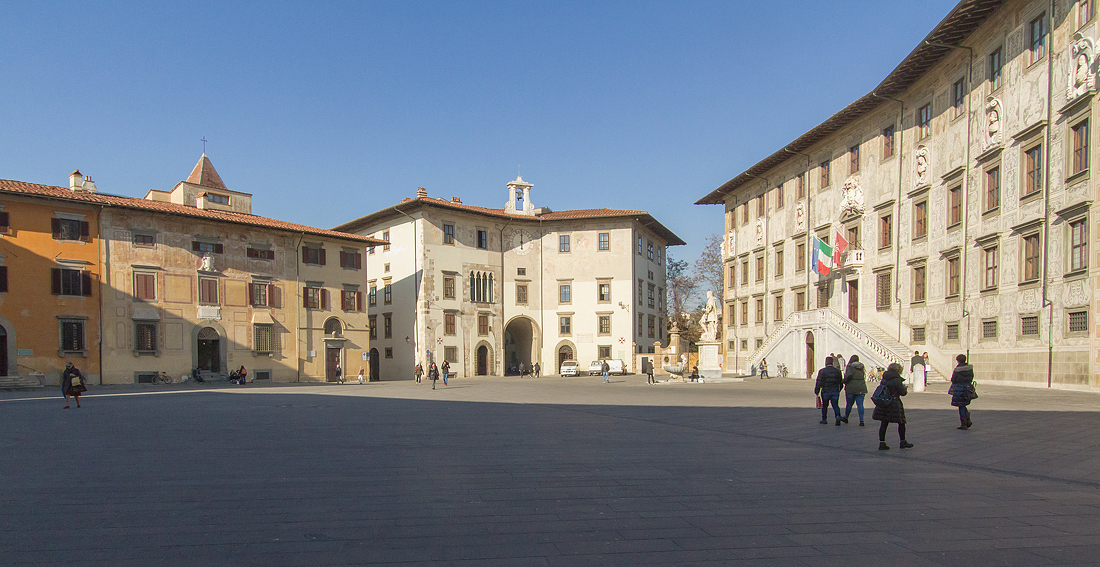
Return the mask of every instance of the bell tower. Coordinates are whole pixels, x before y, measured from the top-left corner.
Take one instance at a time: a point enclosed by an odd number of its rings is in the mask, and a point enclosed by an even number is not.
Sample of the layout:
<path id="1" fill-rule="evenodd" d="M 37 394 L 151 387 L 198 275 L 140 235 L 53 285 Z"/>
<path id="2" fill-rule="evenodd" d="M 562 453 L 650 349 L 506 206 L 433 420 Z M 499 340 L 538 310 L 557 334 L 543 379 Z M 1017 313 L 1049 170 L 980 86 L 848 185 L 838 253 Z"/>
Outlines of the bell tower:
<path id="1" fill-rule="evenodd" d="M 515 180 L 511 181 L 507 184 L 508 192 L 508 197 L 504 209 L 504 213 L 520 214 L 534 216 L 535 212 L 535 208 L 531 202 L 530 195 L 530 190 L 533 185 L 524 181 L 520 175 Z"/>

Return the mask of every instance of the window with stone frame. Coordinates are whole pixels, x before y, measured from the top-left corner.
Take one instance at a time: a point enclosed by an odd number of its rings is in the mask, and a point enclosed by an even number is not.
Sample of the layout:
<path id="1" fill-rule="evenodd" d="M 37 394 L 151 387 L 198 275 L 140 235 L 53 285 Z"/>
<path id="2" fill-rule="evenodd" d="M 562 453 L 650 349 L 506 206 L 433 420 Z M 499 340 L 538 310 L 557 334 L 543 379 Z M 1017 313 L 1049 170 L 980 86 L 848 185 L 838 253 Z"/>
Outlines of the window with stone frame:
<path id="1" fill-rule="evenodd" d="M 796 264 L 796 272 L 803 272 L 806 268 L 806 245 L 802 242 L 796 243 L 796 256 L 795 260 Z"/>
<path id="2" fill-rule="evenodd" d="M 764 301 L 761 297 L 755 300 L 755 310 L 756 308 L 755 317 L 755 323 L 763 323 L 765 316 L 765 306 Z"/>
<path id="3" fill-rule="evenodd" d="M 443 224 L 443 244 L 453 244 L 455 239 L 455 226 L 452 224 Z"/>
<path id="4" fill-rule="evenodd" d="M 961 223 L 962 219 L 962 185 L 954 185 L 948 189 L 948 196 L 947 225 L 949 228 Z"/>
<path id="5" fill-rule="evenodd" d="M 1088 120 L 1083 120 L 1071 126 L 1071 166 L 1070 171 L 1071 175 L 1075 175 L 1087 171 L 1089 167 L 1089 124 Z"/>
<path id="6" fill-rule="evenodd" d="M 931 132 L 932 107 L 930 102 L 918 108 L 917 113 L 917 136 L 918 140 L 922 140 L 930 136 Z"/>
<path id="7" fill-rule="evenodd" d="M 927 200 L 922 200 L 914 204 L 913 212 L 914 222 L 913 239 L 919 239 L 927 237 L 928 231 L 928 220 L 927 209 L 928 205 Z"/>
<path id="8" fill-rule="evenodd" d="M 206 305 L 219 305 L 219 287 L 217 278 L 204 278 L 200 277 L 198 280 L 199 294 L 199 303 Z"/>
<path id="9" fill-rule="evenodd" d="M 598 315 L 598 334 L 603 335 L 611 335 L 611 315 Z"/>
<path id="10" fill-rule="evenodd" d="M 648 288 L 648 308 L 655 308 L 655 285 L 649 283 Z"/>
<path id="11" fill-rule="evenodd" d="M 597 301 L 601 303 L 609 303 L 611 300 L 611 286 L 610 282 L 597 282 Z"/>
<path id="12" fill-rule="evenodd" d="M 458 351 L 457 347 L 449 346 L 444 347 L 444 360 L 450 363 L 458 363 Z"/>
<path id="13" fill-rule="evenodd" d="M 756 281 L 759 282 L 763 281 L 765 277 L 765 270 L 764 257 L 760 255 L 755 258 L 756 266 Z"/>
<path id="14" fill-rule="evenodd" d="M 749 221 L 749 206 L 747 202 L 741 205 L 742 213 L 742 224 L 747 224 Z M 641 245 L 639 239 L 639 254 L 641 254 Z"/>
<path id="15" fill-rule="evenodd" d="M 997 339 L 998 335 L 998 321 L 994 318 L 989 320 L 983 320 L 981 324 L 982 326 L 982 339 Z"/>
<path id="16" fill-rule="evenodd" d="M 959 340 L 959 323 L 948 323 L 945 328 L 945 341 L 952 342 Z"/>
<path id="17" fill-rule="evenodd" d="M 922 326 L 917 327 L 911 327 L 911 343 L 916 344 L 924 344 L 925 342 L 926 328 Z"/>
<path id="18" fill-rule="evenodd" d="M 392 284 L 386 280 L 383 287 L 383 304 L 392 304 Z"/>
<path id="19" fill-rule="evenodd" d="M 392 314 L 386 313 L 388 314 L 383 314 L 383 329 L 384 333 L 383 338 L 388 339 L 392 338 L 393 331 L 392 318 Z"/>
<path id="20" fill-rule="evenodd" d="M 1029 22 L 1029 43 L 1030 63 L 1034 64 L 1046 56 L 1047 48 L 1047 37 L 1045 12 Z"/>
<path id="21" fill-rule="evenodd" d="M 998 247 L 996 245 L 983 248 L 983 269 L 982 290 L 994 289 L 998 286 L 999 270 Z"/>
<path id="22" fill-rule="evenodd" d="M 748 325 L 749 322 L 748 311 L 749 306 L 747 301 L 741 301 L 741 316 L 740 320 L 742 325 Z"/>
<path id="23" fill-rule="evenodd" d="M 1001 174 L 999 165 L 985 170 L 984 177 L 984 203 L 983 212 L 988 212 L 997 209 L 1000 204 Z"/>
<path id="24" fill-rule="evenodd" d="M 1022 282 L 1034 281 L 1039 279 L 1040 265 L 1040 236 L 1038 232 L 1022 236 L 1022 251 L 1023 255 L 1022 262 Z"/>
<path id="25" fill-rule="evenodd" d="M 891 124 L 886 127 L 882 130 L 882 159 L 886 159 L 892 157 L 895 152 L 895 126 Z"/>
<path id="26" fill-rule="evenodd" d="M 444 334 L 448 336 L 456 335 L 457 329 L 456 320 L 457 318 L 455 313 L 445 313 L 444 316 L 445 323 L 444 328 Z"/>
<path id="27" fill-rule="evenodd" d="M 783 209 L 784 205 L 784 188 L 783 184 L 778 184 L 775 190 L 776 202 L 775 209 L 779 210 Z"/>
<path id="28" fill-rule="evenodd" d="M 301 249 L 302 251 L 302 264 L 325 265 L 326 263 L 326 253 L 324 248 L 320 245 L 315 245 L 311 246 L 307 245 L 303 245 Z M 220 244 L 216 246 L 221 246 Z"/>
<path id="29" fill-rule="evenodd" d="M 728 281 L 728 288 L 734 288 L 736 285 L 736 265 L 732 263 L 728 265 L 728 274 L 729 272 Z"/>
<path id="30" fill-rule="evenodd" d="M 157 325 L 155 322 L 135 321 L 134 326 L 135 330 L 134 349 L 138 354 L 155 354 L 157 351 Z"/>
<path id="31" fill-rule="evenodd" d="M 273 326 L 269 324 L 253 324 L 253 351 L 259 354 L 268 354 L 274 351 L 275 336 Z"/>
<path id="32" fill-rule="evenodd" d="M 1088 232 L 1086 218 L 1079 218 L 1068 222 L 1069 242 L 1070 242 L 1069 251 L 1069 272 L 1071 273 L 1083 270 L 1088 267 L 1088 240 L 1087 236 Z"/>
<path id="33" fill-rule="evenodd" d="M 156 300 L 156 274 L 149 272 L 137 272 L 136 270 L 133 274 L 133 295 L 135 299 L 141 300 L 152 301 Z"/>
<path id="34" fill-rule="evenodd" d="M 1043 148 L 1042 143 L 1029 148 L 1024 151 L 1024 163 L 1025 167 L 1024 176 L 1024 187 L 1023 196 L 1027 196 L 1035 194 L 1042 190 L 1043 183 Z"/>
<path id="35" fill-rule="evenodd" d="M 749 262 L 746 260 L 742 262 L 742 281 L 747 284 L 750 280 L 749 279 Z"/>
<path id="36" fill-rule="evenodd" d="M 857 144 L 850 147 L 848 152 L 849 162 L 849 174 L 854 174 L 860 172 L 860 146 Z"/>
<path id="37" fill-rule="evenodd" d="M 795 307 L 796 311 L 806 311 L 806 295 L 804 291 L 799 291 L 795 293 Z"/>
<path id="38" fill-rule="evenodd" d="M 443 279 L 443 295 L 444 299 L 456 299 L 456 277 L 453 275 L 445 275 Z"/>
<path id="39" fill-rule="evenodd" d="M 774 297 L 774 307 L 773 311 L 775 321 L 781 321 L 784 315 L 783 304 L 783 298 L 782 294 L 776 294 Z"/>
<path id="40" fill-rule="evenodd" d="M 796 199 L 801 199 L 805 197 L 805 173 L 801 173 L 795 177 Z"/>
<path id="41" fill-rule="evenodd" d="M 93 287 L 92 284 L 91 273 L 87 270 L 68 268 L 51 268 L 51 290 L 53 295 L 70 296 L 91 296 Z"/>
<path id="42" fill-rule="evenodd" d="M 378 338 L 377 329 L 377 316 L 373 315 L 368 317 L 369 323 L 368 325 L 369 329 L 369 337 L 372 341 Z"/>
<path id="43" fill-rule="evenodd" d="M 86 356 L 87 351 L 86 344 L 86 320 L 82 318 L 63 318 L 58 318 L 59 324 L 59 353 L 63 356 L 69 354 L 74 354 L 82 356 Z"/>
<path id="44" fill-rule="evenodd" d="M 727 326 L 732 326 L 736 325 L 736 303 L 730 303 L 728 309 Z"/>
<path id="45" fill-rule="evenodd" d="M 601 232 L 598 236 L 598 250 L 603 251 L 609 251 L 610 247 L 610 236 L 608 232 Z"/>
<path id="46" fill-rule="evenodd" d="M 892 234 L 892 215 L 888 214 L 885 214 L 879 217 L 879 248 L 882 249 L 891 248 L 893 239 Z"/>
<path id="47" fill-rule="evenodd" d="M 965 113 L 965 107 L 966 93 L 965 78 L 961 78 L 952 84 L 951 91 L 952 117 L 957 118 L 961 116 Z"/>
<path id="48" fill-rule="evenodd" d="M 610 359 L 611 355 L 611 346 L 607 345 L 598 345 L 598 358 L 602 360 Z"/>
<path id="49" fill-rule="evenodd" d="M 341 292 L 341 309 L 346 312 L 359 312 L 363 310 L 362 301 L 362 293 L 355 289 L 343 289 Z"/>
<path id="50" fill-rule="evenodd" d="M 516 303 L 519 305 L 526 305 L 528 302 L 528 284 L 516 284 Z"/>
<path id="51" fill-rule="evenodd" d="M 565 234 L 563 235 L 559 235 L 559 253 L 566 253 L 570 252 L 570 235 Z"/>
<path id="52" fill-rule="evenodd" d="M 477 239 L 476 244 L 477 248 L 482 249 L 488 249 L 488 231 L 484 229 L 477 229 Z"/>
<path id="53" fill-rule="evenodd" d="M 1088 311 L 1084 309 L 1079 309 L 1075 310 L 1067 311 L 1067 332 L 1071 334 L 1088 333 Z"/>
<path id="54" fill-rule="evenodd" d="M 86 221 L 63 218 L 52 218 L 51 221 L 53 239 L 60 241 L 76 241 L 91 242 L 91 237 L 89 223 Z"/>
<path id="55" fill-rule="evenodd" d="M 775 277 L 778 278 L 782 277 L 784 274 L 784 251 L 782 247 L 775 248 Z"/>
<path id="56" fill-rule="evenodd" d="M 655 315 L 649 315 L 647 322 L 647 334 L 648 338 L 655 338 L 656 328 L 656 319 Z"/>
<path id="57" fill-rule="evenodd" d="M 988 73 L 990 88 L 992 92 L 1002 87 L 1003 77 L 1003 71 L 1004 61 L 1002 48 L 998 47 L 994 51 L 990 53 L 987 60 L 988 64 Z"/>
<path id="58" fill-rule="evenodd" d="M 368 304 L 371 306 L 377 305 L 377 289 L 376 285 L 372 283 L 369 288 L 368 295 Z"/>
<path id="59" fill-rule="evenodd" d="M 913 301 L 914 303 L 926 301 L 926 266 L 922 265 L 913 267 L 912 275 L 913 293 Z"/>
<path id="60" fill-rule="evenodd" d="M 567 304 L 571 303 L 571 284 L 559 284 L 559 304 Z"/>
<path id="61" fill-rule="evenodd" d="M 1020 334 L 1023 336 L 1039 336 L 1039 317 L 1036 315 L 1025 315 L 1020 317 Z"/>
<path id="62" fill-rule="evenodd" d="M 1079 28 L 1089 22 L 1095 16 L 1095 5 L 1094 0 L 1078 0 L 1077 5 L 1077 15 L 1078 19 L 1077 24 Z"/>
<path id="63" fill-rule="evenodd" d="M 563 336 L 567 336 L 571 335 L 571 316 L 559 316 L 559 335 Z M 639 322 L 641 322 L 641 316 L 643 315 L 639 314 Z M 487 334 L 487 324 L 486 326 L 486 332 L 483 334 Z"/>
<path id="64" fill-rule="evenodd" d="M 819 163 L 820 189 L 823 189 L 829 186 L 830 182 L 830 161 L 826 160 Z"/>
<path id="65" fill-rule="evenodd" d="M 756 198 L 757 206 L 757 217 L 760 218 L 764 217 L 766 213 L 764 195 L 761 195 Z"/>
<path id="66" fill-rule="evenodd" d="M 887 310 L 891 308 L 892 300 L 892 293 L 891 284 L 892 280 L 890 271 L 886 270 L 876 274 L 876 308 L 879 310 Z"/>
<path id="67" fill-rule="evenodd" d="M 961 262 L 959 256 L 956 255 L 946 258 L 947 286 L 947 297 L 954 297 L 960 294 L 961 287 L 960 278 L 961 280 L 960 268 Z"/>
<path id="68" fill-rule="evenodd" d="M 478 314 L 478 335 L 484 336 L 489 334 L 489 316 L 484 314 Z"/>

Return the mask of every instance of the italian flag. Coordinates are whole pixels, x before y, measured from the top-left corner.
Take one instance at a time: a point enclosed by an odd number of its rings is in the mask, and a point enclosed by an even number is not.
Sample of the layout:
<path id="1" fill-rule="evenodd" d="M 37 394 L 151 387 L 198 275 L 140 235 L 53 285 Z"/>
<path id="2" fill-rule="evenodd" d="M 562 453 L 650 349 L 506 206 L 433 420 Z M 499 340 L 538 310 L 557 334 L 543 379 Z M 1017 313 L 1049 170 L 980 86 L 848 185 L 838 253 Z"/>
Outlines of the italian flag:
<path id="1" fill-rule="evenodd" d="M 822 276 L 829 276 L 831 269 L 837 269 L 841 267 L 841 257 L 848 244 L 839 231 L 835 233 L 836 246 L 831 246 L 815 236 L 813 238 L 813 250 L 812 254 L 813 268 L 815 272 Z"/>

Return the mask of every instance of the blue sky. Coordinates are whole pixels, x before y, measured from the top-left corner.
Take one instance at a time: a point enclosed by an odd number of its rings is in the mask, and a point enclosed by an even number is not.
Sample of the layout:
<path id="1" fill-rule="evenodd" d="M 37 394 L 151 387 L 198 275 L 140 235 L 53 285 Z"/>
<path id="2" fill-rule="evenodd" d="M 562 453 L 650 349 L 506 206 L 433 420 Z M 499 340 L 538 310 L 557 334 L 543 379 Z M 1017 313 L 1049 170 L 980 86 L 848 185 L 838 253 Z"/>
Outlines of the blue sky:
<path id="1" fill-rule="evenodd" d="M 946 0 L 838 2 L 320 2 L 238 3 L 5 2 L 0 28 L 0 178 L 64 186 L 73 168 L 93 177 L 102 192 L 140 197 L 149 189 L 168 190 L 190 172 L 208 138 L 207 153 L 229 188 L 254 194 L 253 213 L 326 228 L 387 206 L 425 186 L 432 197 L 460 196 L 466 204 L 500 207 L 519 164 L 524 179 L 534 184 L 532 202 L 555 210 L 598 207 L 646 209 L 690 244 L 672 251 L 674 258 L 695 259 L 706 236 L 721 231 L 721 208 L 694 206 L 693 202 L 872 89 L 956 4 Z"/>

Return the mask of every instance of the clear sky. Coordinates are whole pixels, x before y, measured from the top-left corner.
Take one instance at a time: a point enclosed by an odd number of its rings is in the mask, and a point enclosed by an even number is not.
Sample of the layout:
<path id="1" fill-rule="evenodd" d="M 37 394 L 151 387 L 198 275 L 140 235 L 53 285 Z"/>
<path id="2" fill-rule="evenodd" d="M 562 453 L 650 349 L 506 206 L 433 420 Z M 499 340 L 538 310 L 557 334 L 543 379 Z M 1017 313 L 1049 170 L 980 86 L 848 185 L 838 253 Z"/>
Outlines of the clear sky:
<path id="1" fill-rule="evenodd" d="M 68 173 L 77 168 L 94 179 L 102 192 L 140 197 L 149 189 L 167 190 L 186 177 L 205 149 L 229 189 L 253 193 L 253 213 L 327 228 L 393 204 L 424 186 L 435 197 L 460 196 L 466 204 L 502 207 L 506 185 L 519 172 L 533 185 L 532 202 L 555 210 L 604 207 L 647 210 L 690 244 L 672 251 L 674 258 L 695 259 L 706 236 L 721 231 L 721 207 L 693 205 L 694 201 L 827 118 L 877 85 L 956 4 L 946 0 L 734 2 L 614 1 L 482 2 L 465 0 L 368 2 L 5 2 L 0 8 L 0 178 L 66 186 Z"/>

